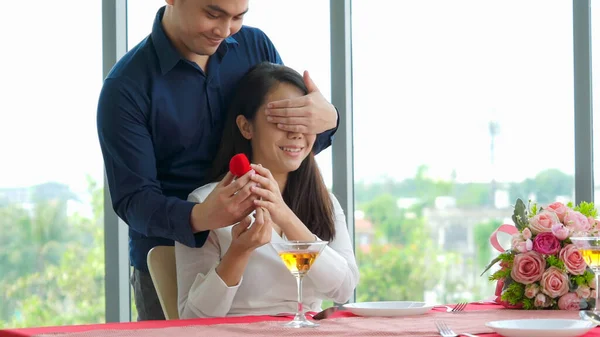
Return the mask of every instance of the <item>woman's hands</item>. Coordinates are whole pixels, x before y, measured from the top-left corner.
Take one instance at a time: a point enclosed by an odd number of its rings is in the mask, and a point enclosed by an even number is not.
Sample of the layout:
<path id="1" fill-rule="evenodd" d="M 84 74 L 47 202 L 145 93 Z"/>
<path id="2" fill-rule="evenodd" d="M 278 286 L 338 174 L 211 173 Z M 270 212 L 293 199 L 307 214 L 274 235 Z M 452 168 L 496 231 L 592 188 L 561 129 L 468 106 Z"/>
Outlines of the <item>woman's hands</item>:
<path id="1" fill-rule="evenodd" d="M 251 180 L 258 184 L 250 188 L 251 193 L 255 194 L 258 198 L 254 199 L 254 205 L 257 207 L 262 207 L 268 210 L 274 223 L 281 227 L 283 231 L 287 226 L 288 228 L 291 221 L 299 220 L 297 217 L 284 201 L 277 182 L 267 168 L 253 164 L 252 167 L 257 174 L 251 177 Z"/>
<path id="2" fill-rule="evenodd" d="M 209 194 L 204 201 L 194 206 L 191 217 L 192 226 L 195 232 L 215 229 L 225 227 L 237 222 L 241 221 L 254 211 L 255 207 L 253 201 L 257 197 L 250 192 L 250 187 L 255 184 L 250 178 L 255 172 L 251 171 L 236 179 L 230 171 L 226 175 Z"/>
<path id="3" fill-rule="evenodd" d="M 272 222 L 267 211 L 261 208 L 256 208 L 256 218 L 250 229 L 251 220 L 250 215 L 246 217 L 232 228 L 232 241 L 230 246 L 215 271 L 226 285 L 230 287 L 239 284 L 252 252 L 257 248 L 263 246 L 271 241 L 272 227 Z"/>
<path id="4" fill-rule="evenodd" d="M 251 165 L 256 174 L 250 179 L 258 185 L 251 187 L 250 191 L 258 198 L 254 200 L 254 204 L 258 207 L 262 207 L 268 210 L 274 224 L 280 227 L 288 240 L 309 241 L 315 241 L 316 237 L 296 215 L 288 206 L 283 199 L 277 182 L 274 178 L 269 170 L 259 165 Z"/>
<path id="5" fill-rule="evenodd" d="M 250 253 L 259 247 L 270 242 L 272 233 L 272 222 L 271 217 L 268 211 L 260 207 L 256 207 L 256 218 L 252 226 L 248 228 L 251 222 L 251 218 L 249 216 L 237 224 L 232 227 L 232 241 L 230 249 L 240 254 L 246 254 Z"/>

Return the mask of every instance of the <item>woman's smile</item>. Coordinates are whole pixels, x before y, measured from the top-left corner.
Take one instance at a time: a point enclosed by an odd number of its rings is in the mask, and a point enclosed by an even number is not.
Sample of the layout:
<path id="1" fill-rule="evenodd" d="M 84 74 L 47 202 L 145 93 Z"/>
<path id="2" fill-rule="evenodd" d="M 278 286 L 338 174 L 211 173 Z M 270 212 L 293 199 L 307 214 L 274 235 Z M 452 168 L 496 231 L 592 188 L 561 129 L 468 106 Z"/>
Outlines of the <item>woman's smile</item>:
<path id="1" fill-rule="evenodd" d="M 287 155 L 295 158 L 301 155 L 304 149 L 304 147 L 290 146 L 284 146 L 286 147 L 280 146 L 279 149 L 281 149 Z"/>

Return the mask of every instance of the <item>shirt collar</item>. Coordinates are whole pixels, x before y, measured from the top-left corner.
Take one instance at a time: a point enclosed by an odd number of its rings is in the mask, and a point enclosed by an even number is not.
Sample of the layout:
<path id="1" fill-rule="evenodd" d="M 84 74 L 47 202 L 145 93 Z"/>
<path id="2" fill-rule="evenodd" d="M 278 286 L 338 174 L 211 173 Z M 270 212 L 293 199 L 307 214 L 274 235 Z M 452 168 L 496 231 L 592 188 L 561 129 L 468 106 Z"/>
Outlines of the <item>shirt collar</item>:
<path id="1" fill-rule="evenodd" d="M 151 36 L 161 69 L 163 75 L 170 71 L 179 61 L 183 59 L 180 53 L 174 47 L 164 31 L 162 24 L 162 20 L 166 6 L 162 6 L 157 13 L 153 25 Z M 216 54 L 222 59 L 230 48 L 238 44 L 237 40 L 232 35 L 224 40 L 225 43 L 222 43 L 217 50 Z"/>

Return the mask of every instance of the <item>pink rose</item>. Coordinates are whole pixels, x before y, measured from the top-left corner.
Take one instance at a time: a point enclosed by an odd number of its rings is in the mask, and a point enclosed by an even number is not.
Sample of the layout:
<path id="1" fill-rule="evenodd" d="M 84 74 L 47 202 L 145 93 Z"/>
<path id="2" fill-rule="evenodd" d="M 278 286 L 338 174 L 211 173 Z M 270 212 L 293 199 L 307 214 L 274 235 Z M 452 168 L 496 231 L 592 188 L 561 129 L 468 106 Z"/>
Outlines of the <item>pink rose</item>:
<path id="1" fill-rule="evenodd" d="M 531 231 L 535 234 L 543 232 L 551 232 L 552 226 L 555 224 L 560 222 L 558 216 L 554 212 L 543 210 L 543 211 L 529 219 L 529 227 Z"/>
<path id="2" fill-rule="evenodd" d="M 530 229 L 529 228 L 525 228 L 521 233 L 524 240 L 527 240 L 532 238 L 532 234 Z"/>
<path id="3" fill-rule="evenodd" d="M 566 213 L 566 212 L 570 210 L 567 206 L 560 202 L 555 202 L 550 204 L 543 210 L 547 210 L 555 213 L 561 222 L 562 222 Z"/>
<path id="4" fill-rule="evenodd" d="M 561 247 L 561 244 L 559 240 L 553 233 L 549 232 L 542 232 L 535 237 L 533 241 L 533 250 L 538 252 L 542 254 L 551 255 L 558 253 Z"/>
<path id="5" fill-rule="evenodd" d="M 558 301 L 558 305 L 559 309 L 564 310 L 580 310 L 580 300 L 577 295 L 577 294 L 570 292 L 572 293 L 568 293 L 561 297 Z"/>
<path id="6" fill-rule="evenodd" d="M 596 287 L 596 279 L 595 277 L 588 282 L 588 287 L 592 289 L 595 289 Z"/>
<path id="7" fill-rule="evenodd" d="M 532 250 L 533 248 L 533 244 L 532 240 L 528 239 L 526 241 L 517 243 L 515 250 L 521 253 L 524 253 Z"/>
<path id="8" fill-rule="evenodd" d="M 542 292 L 552 298 L 556 298 L 565 295 L 569 290 L 569 283 L 568 276 L 559 269 L 553 266 L 547 269 L 543 274 L 540 283 L 542 290 Z"/>
<path id="9" fill-rule="evenodd" d="M 551 305 L 551 300 L 547 296 L 542 293 L 538 293 L 535 298 L 534 302 L 534 306 L 539 308 L 542 307 L 546 307 Z"/>
<path id="10" fill-rule="evenodd" d="M 530 284 L 526 285 L 524 294 L 525 294 L 526 297 L 531 299 L 535 297 L 539 293 L 540 287 L 535 283 Z"/>
<path id="11" fill-rule="evenodd" d="M 528 251 L 530 252 L 515 255 L 511 272 L 511 278 L 518 283 L 529 284 L 540 280 L 546 267 L 546 262 L 543 256 L 537 252 L 533 251 Z"/>
<path id="12" fill-rule="evenodd" d="M 590 230 L 591 226 L 588 220 L 584 215 L 579 212 L 575 211 L 568 211 L 565 215 L 564 220 L 564 224 L 568 227 L 575 232 L 586 232 Z"/>
<path id="13" fill-rule="evenodd" d="M 562 248 L 559 254 L 559 259 L 564 263 L 566 270 L 570 273 L 574 275 L 582 275 L 586 271 L 587 265 L 581 253 L 577 247 L 573 244 L 569 244 Z"/>
<path id="14" fill-rule="evenodd" d="M 592 298 L 596 298 L 597 293 L 595 289 L 594 288 L 591 292 L 590 297 Z"/>
<path id="15" fill-rule="evenodd" d="M 561 223 L 557 223 L 552 226 L 552 233 L 560 240 L 564 240 L 569 236 L 570 232 L 570 230 L 562 224 Z"/>
<path id="16" fill-rule="evenodd" d="M 586 299 L 590 297 L 592 291 L 589 287 L 585 286 L 580 286 L 576 289 L 576 293 L 579 298 L 583 298 Z"/>

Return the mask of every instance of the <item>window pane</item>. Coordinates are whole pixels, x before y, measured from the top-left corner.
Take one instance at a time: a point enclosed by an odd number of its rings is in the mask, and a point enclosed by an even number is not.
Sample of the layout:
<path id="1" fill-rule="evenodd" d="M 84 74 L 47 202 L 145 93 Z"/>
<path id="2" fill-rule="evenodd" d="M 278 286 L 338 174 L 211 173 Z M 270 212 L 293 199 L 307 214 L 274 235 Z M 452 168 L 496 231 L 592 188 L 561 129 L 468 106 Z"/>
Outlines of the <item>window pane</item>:
<path id="1" fill-rule="evenodd" d="M 600 44 L 600 1 L 596 0 L 591 0 L 591 23 L 592 49 L 597 52 L 592 52 L 592 83 L 592 101 L 595 102 L 594 110 L 598 112 L 598 102 L 600 102 L 600 55 L 597 51 L 599 50 Z M 593 121 L 593 126 L 594 172 L 594 180 L 595 184 L 594 193 L 594 199 L 596 203 L 600 203 L 600 153 L 597 149 L 600 149 L 600 135 L 595 132 L 596 130 L 600 130 L 600 116 L 597 116 L 594 112 Z"/>
<path id="2" fill-rule="evenodd" d="M 152 29 L 153 23 L 158 10 L 160 8 L 166 4 L 164 0 L 127 0 L 127 34 L 128 50 L 134 47 L 150 34 Z"/>
<path id="3" fill-rule="evenodd" d="M 102 81 L 101 0 L 81 2 L 77 7 L 77 15 L 68 15 L 55 2 L 37 1 L 33 11 L 29 2 L 9 2 L 4 4 L 6 12 L 27 14 L 27 22 L 36 24 L 24 24 L 22 15 L 8 15 L 0 24 L 0 31 L 9 32 L 19 26 L 19 34 L 3 34 L 3 43 L 14 52 L 2 54 L 4 66 L 0 86 L 9 88 L 9 94 L 3 96 L 4 112 L 0 118 L 0 152 L 5 160 L 0 177 L 0 293 L 0 328 L 32 326 L 95 323 L 104 322 L 104 309 L 103 164 L 96 131 L 96 109 Z"/>
<path id="4" fill-rule="evenodd" d="M 402 1 L 373 0 L 352 2 L 355 180 L 357 253 L 361 270 L 361 282 L 357 291 L 357 301 L 378 300 L 425 300 L 443 303 L 488 298 L 495 288 L 481 273 L 494 254 L 487 238 L 500 223 L 511 223 L 512 206 L 517 198 L 532 199 L 544 204 L 557 200 L 572 200 L 574 196 L 572 10 L 571 2 L 538 0 L 524 1 L 513 0 L 496 2 L 472 0 Z"/>

